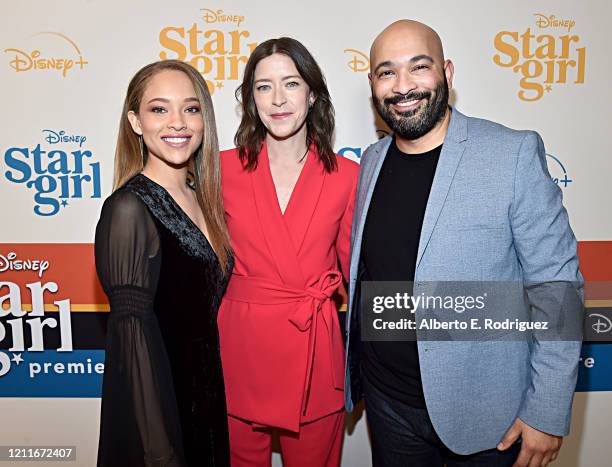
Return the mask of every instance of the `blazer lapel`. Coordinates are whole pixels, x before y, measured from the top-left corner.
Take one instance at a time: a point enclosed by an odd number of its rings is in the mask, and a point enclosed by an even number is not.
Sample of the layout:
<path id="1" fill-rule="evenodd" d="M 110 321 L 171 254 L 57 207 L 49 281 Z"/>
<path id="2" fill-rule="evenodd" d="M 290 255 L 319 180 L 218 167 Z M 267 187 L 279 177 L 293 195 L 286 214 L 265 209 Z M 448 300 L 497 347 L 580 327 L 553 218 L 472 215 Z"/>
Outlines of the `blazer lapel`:
<path id="1" fill-rule="evenodd" d="M 300 268 L 295 246 L 292 240 L 284 218 L 281 212 L 269 166 L 269 162 L 266 145 L 264 144 L 258 158 L 258 166 L 250 175 L 258 218 L 268 249 L 273 259 L 282 283 L 298 288 L 303 288 L 305 281 Z"/>
<path id="2" fill-rule="evenodd" d="M 467 117 L 453 108 L 448 131 L 444 141 L 438 164 L 430 192 L 424 217 L 419 244 L 416 267 L 418 267 L 428 244 L 447 196 L 457 168 L 463 155 L 467 138 Z"/>
<path id="3" fill-rule="evenodd" d="M 378 177 L 387 153 L 389 147 L 392 141 L 392 137 L 387 137 L 386 140 L 381 141 L 379 145 L 373 147 L 375 153 L 368 156 L 373 158 L 373 162 L 367 166 L 367 170 L 363 173 L 359 188 L 357 203 L 355 210 L 356 221 L 356 227 L 355 238 L 352 247 L 352 256 L 353 266 L 350 272 L 352 277 L 356 277 L 357 272 L 358 258 L 360 257 L 363 232 L 365 225 L 369 208 Z"/>
<path id="4" fill-rule="evenodd" d="M 297 181 L 283 217 L 292 239 L 297 254 L 299 255 L 307 232 L 315 211 L 317 205 L 319 201 L 327 174 L 318 160 L 316 152 L 313 145 L 308 153 L 307 158 L 301 173 Z"/>

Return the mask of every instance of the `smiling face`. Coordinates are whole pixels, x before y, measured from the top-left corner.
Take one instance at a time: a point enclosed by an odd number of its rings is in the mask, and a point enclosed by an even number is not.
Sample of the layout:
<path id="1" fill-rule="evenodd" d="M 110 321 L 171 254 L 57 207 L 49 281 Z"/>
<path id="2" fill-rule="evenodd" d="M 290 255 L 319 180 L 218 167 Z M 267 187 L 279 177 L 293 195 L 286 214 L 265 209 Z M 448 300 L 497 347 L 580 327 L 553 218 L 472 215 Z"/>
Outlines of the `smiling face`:
<path id="1" fill-rule="evenodd" d="M 308 113 L 310 104 L 314 102 L 314 98 L 308 86 L 297 70 L 293 60 L 284 54 L 275 53 L 261 60 L 256 66 L 254 75 L 253 94 L 259 117 L 270 135 L 277 139 L 287 139 L 293 137 L 298 137 L 306 139 L 306 133 L 307 129 L 305 123 Z"/>
<path id="2" fill-rule="evenodd" d="M 202 142 L 204 127 L 201 111 L 201 106 L 191 81 L 185 73 L 175 70 L 164 70 L 151 77 L 143 93 L 138 114 L 132 111 L 128 112 L 128 118 L 135 133 L 142 136 L 148 152 L 147 165 L 161 162 L 172 167 L 181 167 L 186 165 L 192 155 L 198 148 Z"/>
<path id="3" fill-rule="evenodd" d="M 371 49 L 371 72 L 369 76 L 374 104 L 381 117 L 385 121 L 398 137 L 408 140 L 415 140 L 430 132 L 446 115 L 448 106 L 449 88 L 452 84 L 453 66 L 450 61 L 444 61 L 441 43 L 436 33 L 425 25 L 411 21 L 402 21 L 393 24 L 377 37 Z"/>

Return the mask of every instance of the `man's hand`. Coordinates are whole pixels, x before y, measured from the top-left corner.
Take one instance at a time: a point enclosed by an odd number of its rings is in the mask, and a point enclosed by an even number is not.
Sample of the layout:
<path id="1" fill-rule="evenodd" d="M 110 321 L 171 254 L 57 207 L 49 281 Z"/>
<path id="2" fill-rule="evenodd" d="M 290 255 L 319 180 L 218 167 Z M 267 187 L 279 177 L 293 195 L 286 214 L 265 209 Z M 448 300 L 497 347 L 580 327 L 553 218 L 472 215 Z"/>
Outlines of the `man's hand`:
<path id="1" fill-rule="evenodd" d="M 521 449 L 518 457 L 513 467 L 544 467 L 556 459 L 560 448 L 562 444 L 562 437 L 548 434 L 540 431 L 526 424 L 518 417 L 515 422 L 505 435 L 497 447 L 498 450 L 505 450 L 515 443 L 519 437 L 522 438 Z"/>

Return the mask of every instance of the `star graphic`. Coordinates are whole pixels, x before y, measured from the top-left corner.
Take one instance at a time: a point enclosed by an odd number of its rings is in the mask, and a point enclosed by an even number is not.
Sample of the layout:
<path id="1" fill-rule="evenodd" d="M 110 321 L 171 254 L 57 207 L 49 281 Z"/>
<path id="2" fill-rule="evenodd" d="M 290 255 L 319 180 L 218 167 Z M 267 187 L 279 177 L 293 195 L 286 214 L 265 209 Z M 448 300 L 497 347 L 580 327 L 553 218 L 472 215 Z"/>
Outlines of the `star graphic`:
<path id="1" fill-rule="evenodd" d="M 218 81 L 216 85 L 216 87 L 220 89 L 223 88 L 223 82 L 219 81 Z"/>
<path id="2" fill-rule="evenodd" d="M 68 204 L 69 203 L 65 200 L 62 200 L 61 203 L 62 207 L 66 207 Z"/>
<path id="3" fill-rule="evenodd" d="M 550 85 L 546 85 L 545 88 L 546 92 L 551 92 L 552 90 L 552 86 Z"/>
<path id="4" fill-rule="evenodd" d="M 19 365 L 22 361 L 23 363 L 23 358 L 21 357 L 21 353 L 17 354 L 14 354 L 13 352 L 13 357 L 11 360 L 17 365 Z"/>

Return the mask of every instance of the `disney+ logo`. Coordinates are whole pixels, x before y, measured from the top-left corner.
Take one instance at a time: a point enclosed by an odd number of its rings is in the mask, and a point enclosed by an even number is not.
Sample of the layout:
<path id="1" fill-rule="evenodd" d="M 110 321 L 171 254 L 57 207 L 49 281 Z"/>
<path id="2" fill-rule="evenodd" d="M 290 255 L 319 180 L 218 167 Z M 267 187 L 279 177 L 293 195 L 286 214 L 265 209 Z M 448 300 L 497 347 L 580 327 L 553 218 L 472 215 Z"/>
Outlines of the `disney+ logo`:
<path id="1" fill-rule="evenodd" d="M 551 177 L 556 184 L 561 188 L 567 188 L 569 184 L 573 182 L 573 179 L 569 178 L 568 173 L 564 165 L 559 158 L 551 154 L 546 153 L 546 157 L 548 158 L 547 164 Z"/>
<path id="2" fill-rule="evenodd" d="M 586 342 L 612 343 L 612 308 L 608 307 L 592 307 L 586 309 L 586 313 L 583 331 L 584 331 L 583 340 Z"/>

